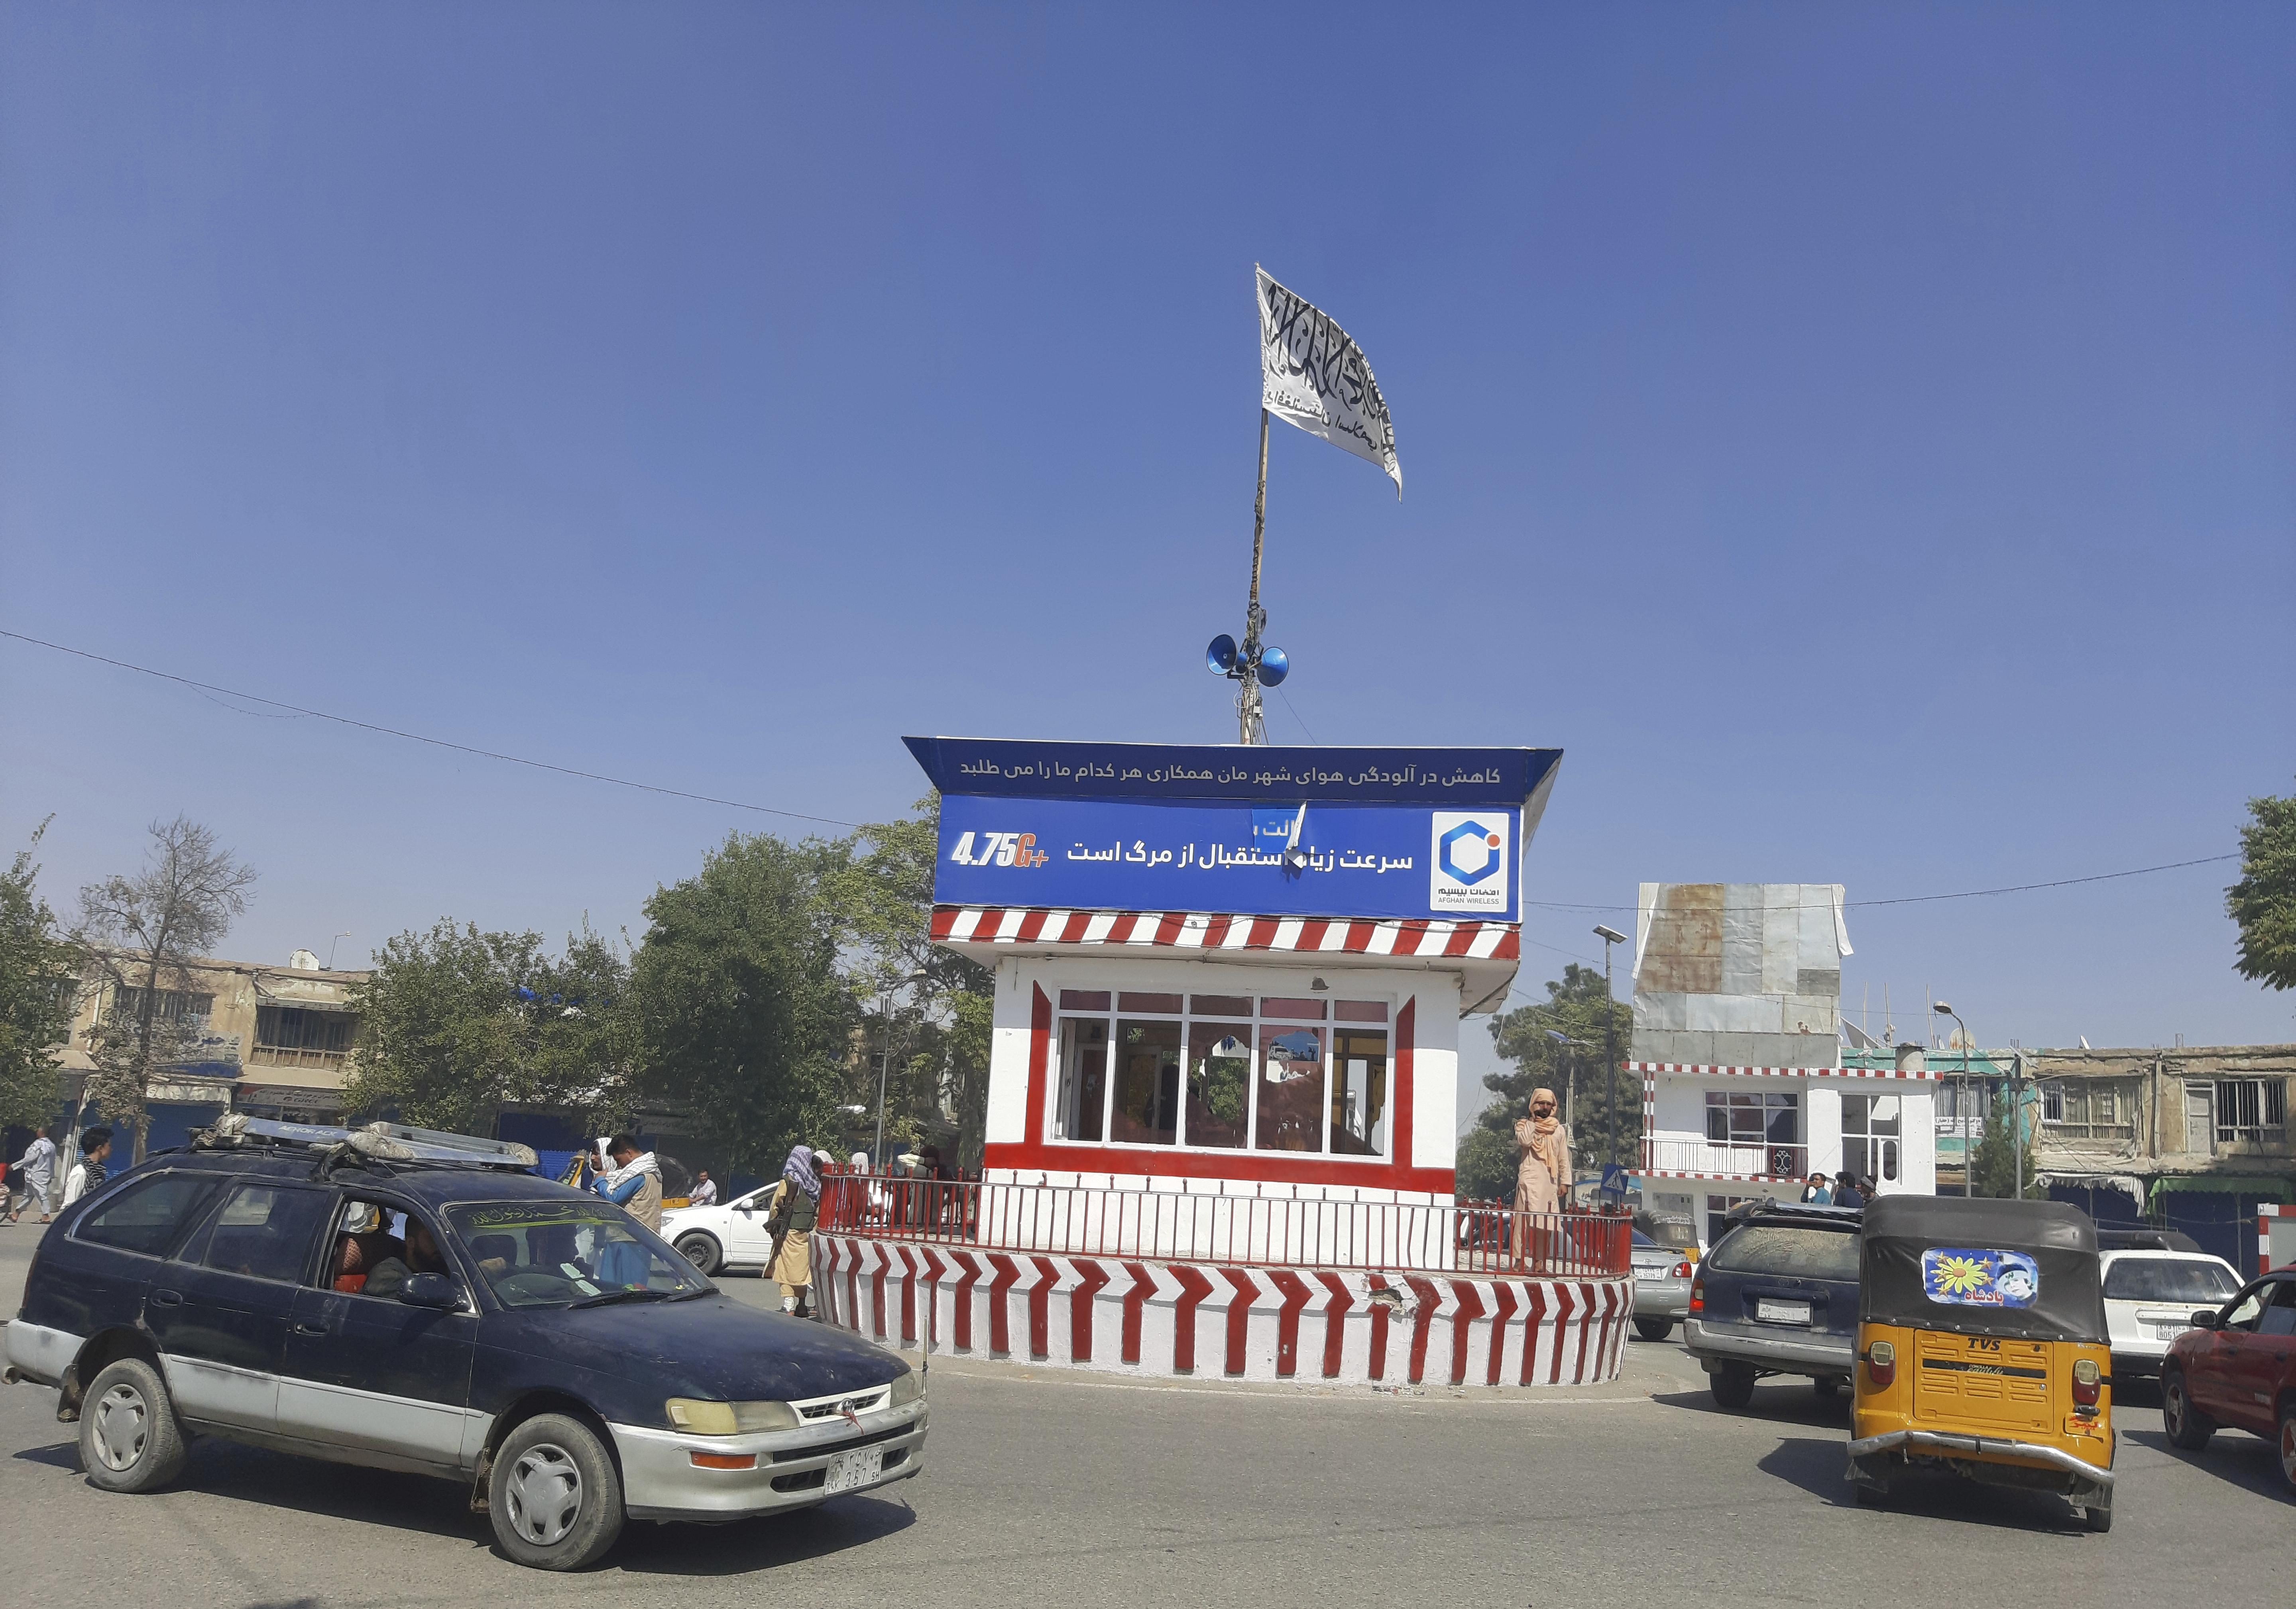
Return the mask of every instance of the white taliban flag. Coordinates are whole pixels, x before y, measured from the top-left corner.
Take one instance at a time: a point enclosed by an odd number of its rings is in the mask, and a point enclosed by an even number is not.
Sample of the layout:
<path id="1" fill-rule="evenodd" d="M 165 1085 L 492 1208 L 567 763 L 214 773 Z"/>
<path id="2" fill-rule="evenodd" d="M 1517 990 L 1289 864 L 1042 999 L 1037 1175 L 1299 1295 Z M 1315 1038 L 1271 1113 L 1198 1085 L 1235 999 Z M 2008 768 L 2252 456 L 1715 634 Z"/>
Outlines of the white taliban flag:
<path id="1" fill-rule="evenodd" d="M 1362 350 L 1333 320 L 1257 268 L 1257 290 L 1262 334 L 1263 405 L 1271 415 L 1382 467 L 1394 482 L 1400 499 L 1401 478 L 1390 413 Z"/>

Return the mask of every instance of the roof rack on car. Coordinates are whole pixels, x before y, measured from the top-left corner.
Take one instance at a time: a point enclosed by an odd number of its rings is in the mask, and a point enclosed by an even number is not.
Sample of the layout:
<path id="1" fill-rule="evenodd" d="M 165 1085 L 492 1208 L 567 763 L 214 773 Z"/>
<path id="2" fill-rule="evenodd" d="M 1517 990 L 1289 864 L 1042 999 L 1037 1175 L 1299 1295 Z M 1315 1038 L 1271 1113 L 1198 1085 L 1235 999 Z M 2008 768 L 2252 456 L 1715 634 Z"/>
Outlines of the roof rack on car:
<path id="1" fill-rule="evenodd" d="M 196 1149 L 239 1148 L 253 1142 L 284 1147 L 301 1147 L 328 1151 L 345 1150 L 365 1159 L 385 1162 L 459 1163 L 529 1170 L 537 1164 L 537 1153 L 524 1145 L 381 1122 L 357 1129 L 286 1122 L 228 1112 L 193 1138 Z"/>

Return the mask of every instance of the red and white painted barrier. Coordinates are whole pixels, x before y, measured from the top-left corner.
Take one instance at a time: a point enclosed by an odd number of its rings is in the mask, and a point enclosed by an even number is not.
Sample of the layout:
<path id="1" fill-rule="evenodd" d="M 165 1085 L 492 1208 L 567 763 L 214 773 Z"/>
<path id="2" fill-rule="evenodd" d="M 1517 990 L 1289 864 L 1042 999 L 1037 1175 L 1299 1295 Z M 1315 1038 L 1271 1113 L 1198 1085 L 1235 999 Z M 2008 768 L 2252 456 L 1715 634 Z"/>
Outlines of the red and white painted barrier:
<path id="1" fill-rule="evenodd" d="M 2296 1265 L 2296 1204 L 2260 1203 L 2258 1208 L 2258 1274 L 2268 1273 L 2277 1268 Z"/>
<path id="2" fill-rule="evenodd" d="M 994 1358 L 1138 1375 L 1352 1383 L 1579 1384 L 1615 1380 L 1630 1312 L 1632 1283 L 1627 1277 L 1511 1279 L 1435 1273 L 1275 1268 L 997 1251 L 815 1232 L 816 1300 L 827 1319 L 891 1345 L 914 1348 L 929 1339 L 934 1353 Z"/>

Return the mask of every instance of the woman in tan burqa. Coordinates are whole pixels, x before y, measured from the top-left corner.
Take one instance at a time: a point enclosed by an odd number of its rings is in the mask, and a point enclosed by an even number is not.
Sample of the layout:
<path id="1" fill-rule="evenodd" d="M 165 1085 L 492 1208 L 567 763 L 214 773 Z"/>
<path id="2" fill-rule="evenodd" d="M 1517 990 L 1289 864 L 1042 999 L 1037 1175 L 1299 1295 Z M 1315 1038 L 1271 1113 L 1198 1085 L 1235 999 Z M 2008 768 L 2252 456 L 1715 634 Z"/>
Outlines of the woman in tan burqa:
<path id="1" fill-rule="evenodd" d="M 1513 1252 L 1519 1264 L 1530 1249 L 1543 1260 L 1548 1236 L 1545 1229 L 1532 1233 L 1526 1213 L 1557 1213 L 1570 1178 L 1570 1137 L 1567 1127 L 1555 1117 L 1556 1097 L 1550 1088 L 1535 1089 L 1529 1104 L 1529 1115 L 1515 1121 L 1513 1137 L 1519 1152 Z"/>

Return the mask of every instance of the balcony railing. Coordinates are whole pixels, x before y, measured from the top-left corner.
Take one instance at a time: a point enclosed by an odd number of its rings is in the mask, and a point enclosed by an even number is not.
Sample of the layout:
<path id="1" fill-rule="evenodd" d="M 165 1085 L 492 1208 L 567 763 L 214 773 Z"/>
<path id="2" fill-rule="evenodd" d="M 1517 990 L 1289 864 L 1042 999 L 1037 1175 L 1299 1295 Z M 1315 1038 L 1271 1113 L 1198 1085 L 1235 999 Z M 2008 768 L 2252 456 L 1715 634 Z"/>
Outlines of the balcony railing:
<path id="1" fill-rule="evenodd" d="M 1644 1139 L 1644 1166 L 1654 1172 L 1715 1175 L 1740 1178 L 1800 1178 L 1807 1176 L 1808 1146 L 1800 1145 L 1715 1142 L 1702 1139 L 1652 1137 Z"/>
<path id="2" fill-rule="evenodd" d="M 1350 1202 L 1041 1185 L 930 1181 L 837 1173 L 824 1179 L 819 1222 L 824 1230 L 993 1252 L 1040 1252 L 1218 1264 L 1386 1271 L 1418 1270 L 1566 1277 L 1612 1277 L 1628 1273 L 1631 1223 L 1623 1217 L 1587 1213 L 1518 1214 L 1500 1202 L 1447 1205 Z"/>
<path id="3" fill-rule="evenodd" d="M 310 1049 L 258 1044 L 249 1052 L 249 1064 L 341 1071 L 347 1060 L 348 1052 L 317 1049 Z"/>

